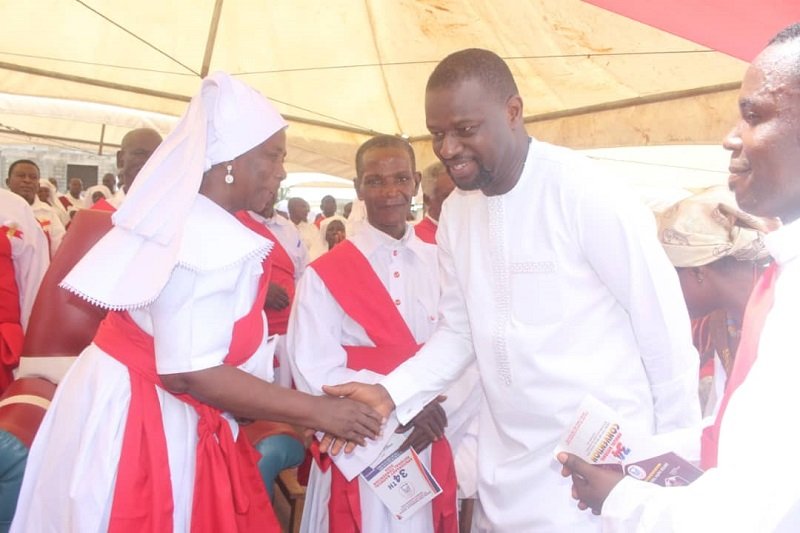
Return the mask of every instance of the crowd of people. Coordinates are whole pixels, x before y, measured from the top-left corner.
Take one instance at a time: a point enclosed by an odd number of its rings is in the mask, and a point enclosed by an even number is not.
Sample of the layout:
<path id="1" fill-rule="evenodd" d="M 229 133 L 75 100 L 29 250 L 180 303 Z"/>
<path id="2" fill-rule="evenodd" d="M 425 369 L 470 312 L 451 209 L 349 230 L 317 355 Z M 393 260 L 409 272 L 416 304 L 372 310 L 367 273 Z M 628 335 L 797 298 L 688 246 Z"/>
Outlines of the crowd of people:
<path id="1" fill-rule="evenodd" d="M 730 184 L 693 193 L 656 214 L 587 157 L 531 137 L 524 124 L 523 101 L 508 65 L 494 52 L 473 48 L 452 53 L 436 65 L 425 87 L 424 111 L 437 162 L 419 171 L 413 147 L 401 136 L 377 135 L 360 145 L 354 159 L 358 216 L 340 216 L 335 198 L 325 196 L 313 221 L 308 201 L 293 196 L 282 214 L 277 207 L 287 148 L 287 124 L 266 97 L 224 72 L 207 76 L 176 127 L 164 140 L 154 129 L 135 129 L 122 138 L 117 171 L 87 189 L 75 178 L 62 196 L 31 159 L 12 162 L 0 201 L 0 311 L 0 393 L 23 375 L 17 369 L 37 292 L 51 262 L 65 261 L 88 211 L 106 211 L 112 222 L 70 266 L 59 287 L 104 310 L 101 324 L 85 335 L 92 339 L 62 377 L 29 452 L 11 531 L 280 531 L 247 428 L 260 420 L 290 423 L 306 446 L 307 490 L 300 529 L 307 532 L 796 531 L 800 528 L 800 499 L 792 453 L 799 436 L 793 419 L 797 372 L 791 332 L 797 313 L 797 219 L 800 214 L 800 23 L 781 31 L 750 66 L 741 85 L 740 121 L 723 142 L 731 153 Z M 587 394 L 613 408 L 630 430 L 671 445 L 705 472 L 687 487 L 662 487 L 554 450 Z M 363 473 L 409 452 L 441 491 L 401 518 Z M 408 222 L 412 201 L 421 189 L 426 211 L 420 223 Z M 474 501 L 474 514 L 458 513 L 463 501 Z M 765 448 L 779 459 L 777 466 L 763 461 Z"/>

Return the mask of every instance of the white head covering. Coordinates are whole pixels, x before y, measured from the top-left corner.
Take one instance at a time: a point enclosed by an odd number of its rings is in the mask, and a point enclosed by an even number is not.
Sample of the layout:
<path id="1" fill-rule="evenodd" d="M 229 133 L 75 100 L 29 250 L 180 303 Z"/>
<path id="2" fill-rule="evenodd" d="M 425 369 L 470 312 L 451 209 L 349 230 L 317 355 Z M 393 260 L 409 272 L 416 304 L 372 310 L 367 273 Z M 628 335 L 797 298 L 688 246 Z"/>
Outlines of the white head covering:
<path id="1" fill-rule="evenodd" d="M 47 203 L 54 207 L 58 204 L 60 205 L 57 196 L 57 189 L 49 180 L 44 178 L 40 178 L 39 183 L 40 188 L 45 187 L 49 189 L 50 193 L 48 198 Z"/>
<path id="2" fill-rule="evenodd" d="M 204 172 L 216 164 L 232 160 L 265 141 L 288 125 L 268 100 L 254 89 L 222 72 L 216 72 L 203 80 L 199 92 L 192 99 L 187 110 L 172 133 L 167 136 L 144 165 L 127 194 L 125 201 L 112 217 L 114 228 L 95 245 L 60 284 L 97 305 L 114 309 L 126 309 L 147 305 L 157 297 L 178 261 L 184 226 L 198 194 Z"/>
<path id="3" fill-rule="evenodd" d="M 323 219 L 320 224 L 319 233 L 315 243 L 313 243 L 309 252 L 311 261 L 325 253 L 329 250 L 326 238 L 326 232 L 330 223 L 334 221 L 340 221 L 345 226 L 345 235 L 350 236 L 350 230 L 347 219 L 339 215 L 333 215 L 333 216 Z"/>
<path id="4" fill-rule="evenodd" d="M 733 194 L 724 186 L 716 186 L 684 199 L 657 215 L 659 238 L 671 262 L 677 267 L 694 267 L 706 265 L 727 256 L 732 256 L 736 259 L 752 261 L 766 258 L 768 254 L 762 239 L 762 230 L 768 226 L 764 221 L 739 210 Z"/>
<path id="5" fill-rule="evenodd" d="M 93 199 L 94 194 L 97 192 L 101 192 L 106 200 L 107 202 L 112 198 L 112 194 L 108 188 L 105 185 L 99 184 L 89 187 L 86 191 L 83 200 L 83 208 L 89 209 L 93 206 L 95 202 Z"/>
<path id="6" fill-rule="evenodd" d="M 187 111 L 171 134 L 165 139 L 143 167 L 128 192 L 124 203 L 113 217 L 115 226 L 126 229 L 162 244 L 168 244 L 182 228 L 182 222 L 193 203 L 204 173 L 216 164 L 231 160 L 253 148 L 288 125 L 266 98 L 242 82 L 219 71 L 203 80 L 199 94 L 194 96 Z"/>

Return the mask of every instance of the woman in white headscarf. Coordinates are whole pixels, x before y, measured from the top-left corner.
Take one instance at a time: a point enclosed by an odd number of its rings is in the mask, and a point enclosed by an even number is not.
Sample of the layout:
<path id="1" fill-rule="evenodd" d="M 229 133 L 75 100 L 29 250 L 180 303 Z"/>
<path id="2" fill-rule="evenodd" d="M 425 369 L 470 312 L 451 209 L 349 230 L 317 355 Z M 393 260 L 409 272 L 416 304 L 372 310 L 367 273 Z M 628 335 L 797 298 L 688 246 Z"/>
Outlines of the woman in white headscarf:
<path id="1" fill-rule="evenodd" d="M 262 310 L 268 280 L 262 264 L 273 244 L 241 224 L 232 213 L 245 209 L 260 212 L 273 198 L 268 182 L 283 172 L 286 123 L 262 95 L 221 72 L 206 78 L 181 121 L 144 166 L 121 208 L 113 215 L 114 226 L 67 275 L 61 286 L 110 311 L 89 347 L 85 349 L 61 383 L 31 448 L 12 531 L 280 531 L 255 463 L 257 456 L 233 418 L 280 420 L 330 432 L 359 443 L 379 432 L 380 416 L 362 404 L 339 398 L 313 397 L 267 383 L 272 369 L 272 346 L 265 341 L 266 325 Z"/>
<path id="2" fill-rule="evenodd" d="M 55 210 L 58 217 L 65 227 L 69 222 L 70 218 L 66 210 L 62 204 L 58 199 L 58 193 L 55 185 L 45 178 L 40 178 L 40 184 L 38 194 L 39 200 L 51 206 Z"/>
<path id="3" fill-rule="evenodd" d="M 97 202 L 102 199 L 109 201 L 113 196 L 110 190 L 104 185 L 99 184 L 89 187 L 85 192 L 83 199 L 83 208 L 88 209 L 92 207 Z"/>
<path id="4" fill-rule="evenodd" d="M 319 237 L 309 253 L 312 261 L 327 252 L 347 238 L 348 226 L 347 219 L 342 216 L 334 215 L 324 219 L 320 224 Z"/>

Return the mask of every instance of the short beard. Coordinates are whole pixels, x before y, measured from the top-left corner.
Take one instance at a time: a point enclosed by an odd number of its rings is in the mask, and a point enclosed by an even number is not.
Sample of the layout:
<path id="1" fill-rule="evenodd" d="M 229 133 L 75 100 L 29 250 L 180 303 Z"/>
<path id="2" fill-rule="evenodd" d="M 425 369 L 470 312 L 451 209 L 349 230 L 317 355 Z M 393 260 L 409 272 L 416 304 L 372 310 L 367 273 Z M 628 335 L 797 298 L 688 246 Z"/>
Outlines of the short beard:
<path id="1" fill-rule="evenodd" d="M 480 165 L 479 168 L 479 172 L 477 178 L 468 184 L 462 184 L 453 180 L 457 188 L 464 191 L 469 191 L 480 190 L 484 188 L 495 180 L 494 176 L 484 166 Z"/>

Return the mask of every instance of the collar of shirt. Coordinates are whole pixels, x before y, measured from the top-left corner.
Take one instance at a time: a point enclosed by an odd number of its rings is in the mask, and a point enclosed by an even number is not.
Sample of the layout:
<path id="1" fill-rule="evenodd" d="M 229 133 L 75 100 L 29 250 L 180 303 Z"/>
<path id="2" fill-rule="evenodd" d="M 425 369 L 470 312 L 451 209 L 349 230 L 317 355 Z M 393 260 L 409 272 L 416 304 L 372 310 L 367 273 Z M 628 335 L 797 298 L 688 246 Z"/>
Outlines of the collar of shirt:
<path id="1" fill-rule="evenodd" d="M 778 264 L 782 265 L 791 261 L 800 256 L 800 218 L 765 236 L 764 241 L 767 248 L 772 256 Z"/>
<path id="2" fill-rule="evenodd" d="M 249 212 L 257 222 L 264 223 L 267 227 L 284 226 L 291 222 L 275 212 L 274 211 L 272 217 L 267 218 L 261 215 L 250 210 Z"/>
<path id="3" fill-rule="evenodd" d="M 426 214 L 425 217 L 427 219 L 431 222 L 436 226 L 438 226 L 438 220 L 434 219 L 430 216 Z"/>
<path id="4" fill-rule="evenodd" d="M 358 233 L 353 236 L 353 240 L 358 242 L 359 248 L 365 256 L 369 257 L 380 250 L 385 250 L 390 253 L 396 252 L 399 253 L 404 249 L 411 251 L 414 255 L 420 256 L 420 246 L 430 246 L 420 240 L 416 236 L 412 226 L 406 223 L 406 229 L 404 235 L 400 239 L 396 239 L 376 228 L 369 223 L 365 223 Z"/>

